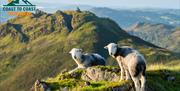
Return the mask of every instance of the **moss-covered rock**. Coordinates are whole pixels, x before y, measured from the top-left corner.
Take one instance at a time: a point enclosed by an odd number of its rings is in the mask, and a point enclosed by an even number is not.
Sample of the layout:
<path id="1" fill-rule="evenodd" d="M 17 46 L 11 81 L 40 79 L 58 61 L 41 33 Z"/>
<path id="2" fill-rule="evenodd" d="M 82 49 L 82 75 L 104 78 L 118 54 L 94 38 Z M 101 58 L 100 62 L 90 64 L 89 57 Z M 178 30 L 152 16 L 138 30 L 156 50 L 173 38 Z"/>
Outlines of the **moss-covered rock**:
<path id="1" fill-rule="evenodd" d="M 47 80 L 41 81 L 41 82 L 45 83 L 51 91 L 134 91 L 133 86 L 133 82 L 131 81 L 119 81 L 118 76 L 119 78 L 120 74 L 120 72 L 119 68 L 110 66 L 93 66 L 95 67 L 90 67 L 86 69 L 81 69 L 76 71 L 71 74 L 67 73 L 61 73 L 55 77 L 46 79 Z M 147 78 L 146 91 L 159 91 L 160 88 L 161 90 L 162 91 L 178 91 L 180 86 L 179 85 L 180 76 L 179 71 L 180 67 L 179 64 L 179 60 L 175 61 L 174 61 L 167 64 L 148 65 L 147 72 Z M 113 78 L 114 74 L 118 78 Z M 83 77 L 85 76 L 90 76 L 89 78 Z M 173 77 L 173 80 L 169 79 L 169 78 Z"/>
<path id="2" fill-rule="evenodd" d="M 39 81 L 41 80 L 36 80 L 36 81 L 30 90 L 31 91 L 50 91 L 50 89 L 45 82 Z"/>
<path id="3" fill-rule="evenodd" d="M 68 73 L 62 73 L 57 76 L 54 78 L 48 78 L 45 82 L 52 91 L 68 91 L 66 90 L 75 91 L 102 91 L 106 90 L 111 91 L 111 90 L 130 91 L 128 90 L 132 89 L 132 82 L 123 81 L 119 81 L 119 69 L 115 67 L 105 66 L 93 66 L 95 67 L 90 67 L 86 69 L 81 69 L 74 72 L 70 74 Z M 89 75 L 91 79 L 88 79 L 87 75 L 88 77 Z"/>
<path id="4" fill-rule="evenodd" d="M 94 81 L 119 81 L 120 79 L 120 74 L 119 73 L 120 69 L 116 68 L 106 67 L 97 66 L 99 67 L 91 67 L 87 68 L 87 70 L 86 71 L 82 73 L 81 77 L 83 80 Z"/>

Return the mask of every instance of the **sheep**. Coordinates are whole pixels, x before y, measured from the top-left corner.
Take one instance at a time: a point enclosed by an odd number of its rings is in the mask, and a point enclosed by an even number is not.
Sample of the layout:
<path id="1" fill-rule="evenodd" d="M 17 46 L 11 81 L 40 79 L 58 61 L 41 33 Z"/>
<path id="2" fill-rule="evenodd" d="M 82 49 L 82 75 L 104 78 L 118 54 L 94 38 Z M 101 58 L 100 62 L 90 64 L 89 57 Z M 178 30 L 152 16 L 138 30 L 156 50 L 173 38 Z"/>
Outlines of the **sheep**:
<path id="1" fill-rule="evenodd" d="M 146 80 L 145 76 L 146 66 L 146 61 L 144 57 L 136 50 L 127 46 L 120 47 L 119 48 L 117 44 L 113 43 L 109 43 L 108 45 L 104 47 L 104 48 L 108 50 L 110 56 L 111 56 L 116 59 L 120 67 L 121 71 L 121 76 L 120 80 L 124 80 L 124 72 L 125 72 L 126 79 L 125 77 L 125 79 L 128 80 L 132 79 L 133 83 L 134 81 L 136 91 L 145 91 L 145 86 Z"/>
<path id="2" fill-rule="evenodd" d="M 73 59 L 76 63 L 78 66 L 78 67 L 68 73 L 71 73 L 75 71 L 75 70 L 89 67 L 94 66 L 101 65 L 105 66 L 105 60 L 101 55 L 94 53 L 88 53 L 84 54 L 82 53 L 82 49 L 74 48 L 68 53 L 70 53 Z"/>

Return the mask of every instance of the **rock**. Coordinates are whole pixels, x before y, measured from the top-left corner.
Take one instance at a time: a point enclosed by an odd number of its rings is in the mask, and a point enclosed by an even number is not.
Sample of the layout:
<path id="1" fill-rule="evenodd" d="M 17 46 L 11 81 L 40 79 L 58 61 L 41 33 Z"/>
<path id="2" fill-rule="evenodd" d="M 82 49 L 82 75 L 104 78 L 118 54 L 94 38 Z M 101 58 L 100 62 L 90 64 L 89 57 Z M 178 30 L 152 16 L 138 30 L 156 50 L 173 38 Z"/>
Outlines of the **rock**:
<path id="1" fill-rule="evenodd" d="M 112 67 L 106 66 L 108 67 L 102 66 L 98 66 L 96 67 L 90 67 L 86 69 L 78 70 L 70 74 L 69 73 L 65 73 L 58 76 L 60 77 L 55 78 L 55 81 L 51 83 L 51 81 L 49 84 L 47 80 L 46 83 L 39 80 L 36 81 L 33 87 L 33 90 L 30 91 L 50 91 L 50 88 L 55 89 L 58 91 L 71 91 L 72 87 L 68 87 L 70 86 L 65 82 L 67 81 L 72 81 L 66 79 L 73 79 L 72 82 L 73 84 L 77 82 L 78 88 L 85 88 L 83 87 L 94 85 L 94 84 L 90 82 L 103 81 L 105 81 L 113 83 L 114 82 L 119 82 L 120 78 L 120 70 L 118 68 Z M 131 81 L 125 81 L 118 85 L 109 85 L 105 88 L 101 89 L 103 90 L 112 91 L 134 91 L 133 87 L 133 82 Z M 58 82 L 61 81 L 60 85 L 56 85 L 57 86 L 53 88 L 54 84 L 55 86 L 56 81 Z M 62 83 L 64 82 L 66 83 L 66 85 Z M 58 78 L 59 81 L 57 81 Z M 62 81 L 63 79 L 64 81 Z M 74 86 L 76 86 L 75 84 Z M 76 89 L 75 87 L 74 89 Z M 52 79 L 51 80 L 52 82 Z"/>
<path id="2" fill-rule="evenodd" d="M 46 83 L 39 80 L 36 80 L 33 87 L 32 87 L 30 91 L 51 91 L 49 87 L 48 87 Z"/>
<path id="3" fill-rule="evenodd" d="M 63 87 L 65 88 L 61 88 L 60 87 L 61 91 L 69 91 L 68 87 Z"/>
<path id="4" fill-rule="evenodd" d="M 168 76 L 167 79 L 169 81 L 175 81 L 177 79 L 173 76 Z"/>
<path id="5" fill-rule="evenodd" d="M 111 71 L 103 70 L 100 68 L 89 67 L 89 69 L 88 67 L 86 71 L 82 73 L 81 77 L 83 80 L 92 81 L 104 81 L 102 80 L 107 81 L 119 81 L 120 79 L 120 75 L 119 75 L 116 73 Z"/>
<path id="6" fill-rule="evenodd" d="M 94 67 L 90 67 L 86 69 L 87 70 L 83 72 L 81 76 L 82 81 L 83 80 L 90 81 L 114 81 L 112 82 L 116 81 L 119 81 L 120 79 L 120 73 L 119 75 L 120 69 L 115 68 L 107 69 L 109 68 Z M 120 86 L 107 88 L 107 91 L 136 91 L 133 89 L 134 85 L 133 87 L 133 82 L 127 82 L 129 83 Z M 88 84 L 87 82 L 86 84 Z"/>
<path id="7" fill-rule="evenodd" d="M 37 9 L 36 10 L 34 16 L 37 17 L 41 16 L 45 14 L 47 14 L 47 13 L 41 10 Z"/>

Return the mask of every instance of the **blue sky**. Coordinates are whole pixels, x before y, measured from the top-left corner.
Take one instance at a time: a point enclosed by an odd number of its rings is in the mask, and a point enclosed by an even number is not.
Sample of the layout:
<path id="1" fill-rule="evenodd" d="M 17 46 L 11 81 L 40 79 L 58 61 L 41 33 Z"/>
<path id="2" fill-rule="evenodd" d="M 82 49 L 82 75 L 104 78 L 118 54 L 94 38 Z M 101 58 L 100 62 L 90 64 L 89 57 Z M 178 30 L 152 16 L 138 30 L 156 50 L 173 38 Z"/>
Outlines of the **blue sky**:
<path id="1" fill-rule="evenodd" d="M 145 7 L 160 8 L 173 8 L 180 9 L 180 0 L 48 0 L 50 1 L 44 0 L 30 0 L 33 1 L 43 2 L 54 3 L 58 3 L 62 4 L 60 3 L 73 4 L 82 4 L 94 6 L 109 7 L 124 8 L 122 7 L 129 8 L 138 8 Z"/>
<path id="2" fill-rule="evenodd" d="M 83 5 L 87 5 L 99 7 L 103 7 L 118 8 L 171 8 L 180 9 L 180 0 L 29 0 L 30 2 L 39 3 L 52 3 L 61 4 L 59 5 L 64 4 L 72 4 L 79 5 L 79 4 Z M 2 4 L 6 1 L 8 0 L 0 0 L 1 4 Z M 48 8 L 48 5 L 47 6 Z"/>

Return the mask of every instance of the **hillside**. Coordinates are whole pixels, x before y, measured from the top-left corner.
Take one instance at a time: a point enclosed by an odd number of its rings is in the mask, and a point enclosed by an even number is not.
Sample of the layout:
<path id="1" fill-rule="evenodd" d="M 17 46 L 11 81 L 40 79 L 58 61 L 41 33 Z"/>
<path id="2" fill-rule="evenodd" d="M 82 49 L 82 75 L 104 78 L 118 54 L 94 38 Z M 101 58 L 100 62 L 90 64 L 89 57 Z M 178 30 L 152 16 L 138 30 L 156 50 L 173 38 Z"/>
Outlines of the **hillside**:
<path id="1" fill-rule="evenodd" d="M 99 18 L 94 14 L 90 12 L 86 11 L 81 12 L 71 11 L 58 11 L 54 14 L 50 14 L 39 10 L 31 16 L 17 17 L 7 21 L 6 23 L 0 24 L 0 89 L 3 91 L 28 91 L 34 83 L 36 79 L 45 79 L 48 77 L 52 77 L 64 70 L 70 70 L 76 66 L 75 62 L 71 58 L 71 57 L 68 53 L 73 47 L 82 48 L 86 52 L 96 52 L 108 59 L 108 65 L 116 65 L 118 64 L 109 57 L 107 51 L 102 48 L 110 42 L 116 42 L 120 45 L 128 45 L 133 47 L 137 49 L 145 55 L 148 63 L 152 63 L 165 62 L 176 58 L 173 53 L 165 49 L 158 47 L 139 38 L 130 35 L 123 30 L 113 21 L 109 19 L 105 18 Z"/>
<path id="2" fill-rule="evenodd" d="M 93 8 L 89 11 L 91 11 L 97 15 L 103 17 L 107 17 L 117 22 L 121 27 L 126 28 L 133 24 L 137 22 L 142 22 L 157 23 L 161 23 L 173 26 L 179 26 L 180 22 L 180 15 L 179 15 L 180 13 L 178 9 L 173 9 L 175 10 L 171 9 L 118 9 L 102 8 Z"/>
<path id="3" fill-rule="evenodd" d="M 180 52 L 179 45 L 180 47 L 180 43 L 179 36 L 180 36 L 179 31 L 180 31 L 178 27 L 171 26 L 169 25 L 161 24 L 145 23 L 138 23 L 140 22 L 133 24 L 132 26 L 127 29 L 127 31 L 131 34 L 139 37 L 143 39 L 156 45 L 159 45 L 161 47 L 171 50 L 171 51 Z"/>
<path id="4" fill-rule="evenodd" d="M 178 52 L 180 52 L 180 48 L 177 46 L 180 46 L 180 28 L 178 27 L 177 27 L 170 36 L 171 36 L 172 41 L 173 39 L 174 44 L 170 46 L 170 49 L 176 50 Z M 176 49 L 176 48 L 177 48 L 178 49 Z"/>

